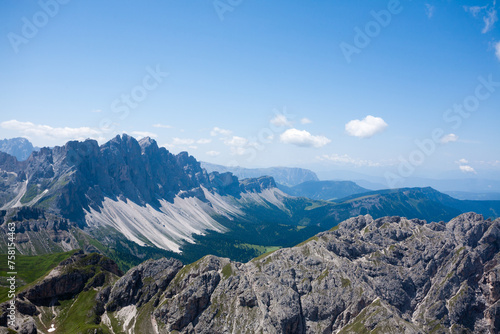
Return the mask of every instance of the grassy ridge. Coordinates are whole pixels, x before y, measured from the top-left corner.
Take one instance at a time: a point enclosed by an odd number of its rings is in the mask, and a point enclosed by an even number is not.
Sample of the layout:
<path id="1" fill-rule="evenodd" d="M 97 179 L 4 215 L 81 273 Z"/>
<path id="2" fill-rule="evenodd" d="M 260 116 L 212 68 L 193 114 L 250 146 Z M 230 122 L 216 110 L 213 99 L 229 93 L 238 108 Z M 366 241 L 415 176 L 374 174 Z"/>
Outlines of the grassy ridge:
<path id="1" fill-rule="evenodd" d="M 47 274 L 62 261 L 70 257 L 75 251 L 73 251 L 35 256 L 31 256 L 17 255 L 15 262 L 17 275 L 16 276 L 16 283 L 17 287 L 16 291 L 19 291 L 28 285 L 34 282 Z M 0 255 L 0 258 L 5 259 L 0 262 L 0 303 L 8 300 L 7 293 L 8 295 L 8 289 L 6 279 L 8 270 L 10 271 L 7 266 L 7 255 Z"/>

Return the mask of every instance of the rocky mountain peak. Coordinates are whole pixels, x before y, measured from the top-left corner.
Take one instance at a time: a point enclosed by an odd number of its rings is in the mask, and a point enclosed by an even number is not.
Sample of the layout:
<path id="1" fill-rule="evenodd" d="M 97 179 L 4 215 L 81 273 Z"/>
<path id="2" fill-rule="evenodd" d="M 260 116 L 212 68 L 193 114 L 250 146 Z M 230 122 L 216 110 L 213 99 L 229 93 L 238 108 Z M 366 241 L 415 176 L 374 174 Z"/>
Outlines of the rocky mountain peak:
<path id="1" fill-rule="evenodd" d="M 159 148 L 155 140 L 147 137 L 138 141 L 125 133 L 115 137 L 101 146 L 95 140 L 71 141 L 62 146 L 51 148 L 45 148 L 33 153 L 27 161 L 19 162 L 14 158 L 4 153 L 0 153 L 0 168 L 6 171 L 26 175 L 28 182 L 21 202 L 36 206 L 39 202 L 51 211 L 62 214 L 66 218 L 79 222 L 83 224 L 85 212 L 93 208 L 99 211 L 105 198 L 118 199 L 122 201 L 131 201 L 141 206 L 149 205 L 158 208 L 160 200 L 173 201 L 176 196 L 187 197 L 196 197 L 206 202 L 202 187 L 213 192 L 221 192 L 225 195 L 239 196 L 241 191 L 258 191 L 275 185 L 274 181 L 257 181 L 251 186 L 239 187 L 238 180 L 230 175 L 223 176 L 223 180 L 219 179 L 220 175 L 209 175 L 194 157 L 185 152 L 174 155 L 164 148 Z"/>
<path id="2" fill-rule="evenodd" d="M 114 327 L 114 332 L 153 332 L 158 327 L 160 333 L 232 333 L 243 328 L 250 333 L 410 333 L 499 333 L 500 326 L 500 220 L 485 220 L 479 215 L 468 213 L 459 216 L 447 223 L 433 223 L 396 216 L 373 219 L 369 214 L 348 219 L 331 230 L 320 233 L 303 243 L 291 248 L 284 248 L 257 258 L 247 263 L 240 263 L 209 255 L 190 265 L 182 266 L 177 260 L 169 259 L 151 260 L 133 268 L 120 278 L 115 277 L 108 285 L 99 285 L 99 280 L 87 278 L 78 281 L 95 282 L 76 285 L 61 284 L 69 289 L 43 289 L 54 282 L 66 282 L 67 271 L 54 271 L 40 283 L 21 294 L 23 314 L 34 316 L 51 296 L 59 300 L 91 286 L 99 291 L 95 298 L 99 307 L 89 311 L 95 326 L 110 327 L 108 319 L 115 319 L 120 327 Z M 89 258 L 83 262 L 79 259 L 66 261 L 65 266 L 82 263 L 104 267 L 100 258 Z M 128 320 L 131 315 L 149 314 Z"/>
<path id="3" fill-rule="evenodd" d="M 30 141 L 25 138 L 17 137 L 19 138 L 6 139 L 0 140 L 0 152 L 4 152 L 16 157 L 18 161 L 22 161 L 26 160 L 35 149 Z"/>
<path id="4" fill-rule="evenodd" d="M 249 192 L 260 192 L 263 190 L 267 189 L 276 188 L 276 183 L 273 177 L 267 176 L 260 176 L 262 177 L 246 179 L 241 180 L 241 187 L 244 191 Z"/>
<path id="5" fill-rule="evenodd" d="M 21 165 L 15 157 L 9 154 L 4 152 L 0 152 L 0 170 L 11 172 L 17 172 Z"/>
<path id="6" fill-rule="evenodd" d="M 156 141 L 149 137 L 145 137 L 138 141 L 141 148 L 143 154 L 150 154 L 159 150 L 159 148 Z"/>

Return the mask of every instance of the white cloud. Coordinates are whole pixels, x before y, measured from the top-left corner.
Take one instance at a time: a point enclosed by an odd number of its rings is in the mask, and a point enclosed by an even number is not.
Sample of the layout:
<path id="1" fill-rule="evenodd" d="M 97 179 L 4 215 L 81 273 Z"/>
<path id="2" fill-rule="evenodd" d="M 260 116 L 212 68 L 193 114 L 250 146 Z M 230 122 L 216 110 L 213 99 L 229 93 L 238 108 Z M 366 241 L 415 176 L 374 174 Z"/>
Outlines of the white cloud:
<path id="1" fill-rule="evenodd" d="M 184 146 L 191 145 L 195 143 L 195 141 L 194 139 L 186 138 L 180 138 L 174 137 L 172 142 L 171 145 L 176 146 Z"/>
<path id="2" fill-rule="evenodd" d="M 262 136 L 262 140 L 263 138 L 264 142 L 271 142 L 274 138 L 274 134 L 270 133 L 266 135 L 267 134 L 264 134 Z"/>
<path id="3" fill-rule="evenodd" d="M 495 8 L 496 4 L 496 1 L 493 1 L 492 6 L 488 9 L 489 6 L 465 6 L 463 7 L 465 11 L 469 12 L 476 18 L 480 16 L 480 14 L 484 13 L 483 17 L 484 26 L 481 32 L 484 34 L 490 31 L 494 26 L 494 25 L 498 20 L 497 12 Z"/>
<path id="4" fill-rule="evenodd" d="M 96 110 L 92 110 L 91 112 L 96 113 L 100 113 L 103 111 L 99 109 L 94 109 Z"/>
<path id="5" fill-rule="evenodd" d="M 469 165 L 469 161 L 467 159 L 463 158 L 455 162 L 458 164 L 459 164 L 459 169 L 464 173 L 468 173 L 477 174 L 474 168 Z"/>
<path id="6" fill-rule="evenodd" d="M 156 138 L 157 136 L 157 134 L 151 132 L 143 131 L 134 131 L 130 133 L 139 139 L 142 138 L 147 137 Z"/>
<path id="7" fill-rule="evenodd" d="M 442 137 L 440 141 L 442 144 L 446 144 L 452 142 L 456 142 L 459 138 L 458 136 L 452 133 L 451 133 Z"/>
<path id="8" fill-rule="evenodd" d="M 494 8 L 491 8 L 483 18 L 485 25 L 482 31 L 483 34 L 488 32 L 493 28 L 494 24 L 498 21 L 497 12 Z"/>
<path id="9" fill-rule="evenodd" d="M 237 136 L 233 136 L 232 138 L 224 140 L 224 143 L 229 146 L 233 146 L 240 147 L 245 146 L 248 142 L 249 141 L 245 138 Z"/>
<path id="10" fill-rule="evenodd" d="M 186 147 L 195 150 L 199 147 L 193 144 L 207 144 L 211 142 L 213 140 L 209 139 L 204 139 L 204 138 L 196 140 L 191 138 L 183 138 L 173 137 L 171 143 L 164 144 L 163 147 L 167 148 L 168 149 L 173 149 L 179 147 Z"/>
<path id="11" fill-rule="evenodd" d="M 230 137 L 232 138 L 221 138 L 221 139 L 226 146 L 229 146 L 233 155 L 244 155 L 248 153 L 252 152 L 251 149 L 254 148 L 261 150 L 263 148 L 256 142 L 251 142 L 247 139 L 243 137 L 235 136 Z"/>
<path id="12" fill-rule="evenodd" d="M 228 136 L 232 134 L 232 131 L 224 129 L 217 127 L 215 127 L 211 130 L 210 135 L 212 136 L 216 136 L 220 135 L 224 136 Z"/>
<path id="13" fill-rule="evenodd" d="M 388 125 L 382 118 L 369 115 L 362 120 L 352 120 L 345 125 L 345 129 L 347 133 L 351 136 L 362 138 L 368 138 L 376 134 L 385 130 Z"/>
<path id="14" fill-rule="evenodd" d="M 90 138 L 95 139 L 100 141 L 103 140 L 103 132 L 99 129 L 87 127 L 80 127 L 76 128 L 66 127 L 54 127 L 47 125 L 35 124 L 31 122 L 23 122 L 15 120 L 8 121 L 0 122 L 0 126 L 5 129 L 16 131 L 26 136 L 37 136 L 45 139 L 60 140 L 84 140 Z"/>
<path id="15" fill-rule="evenodd" d="M 359 167 L 364 166 L 373 167 L 377 167 L 382 166 L 382 164 L 378 162 L 374 162 L 370 160 L 356 159 L 353 158 L 346 154 L 342 155 L 334 154 L 329 155 L 323 154 L 325 155 L 318 156 L 317 159 L 323 161 L 328 161 L 338 165 L 353 165 Z"/>
<path id="16" fill-rule="evenodd" d="M 309 124 L 313 122 L 309 119 L 307 118 L 303 118 L 300 120 L 301 124 Z"/>
<path id="17" fill-rule="evenodd" d="M 292 127 L 292 123 L 288 120 L 286 116 L 282 114 L 277 114 L 274 118 L 270 120 L 270 123 L 276 126 L 281 127 Z"/>
<path id="18" fill-rule="evenodd" d="M 495 167 L 500 166 L 500 160 L 497 160 L 487 161 L 482 160 L 480 161 L 475 162 L 478 163 L 482 165 L 485 165 L 491 167 Z"/>
<path id="19" fill-rule="evenodd" d="M 426 8 L 426 10 L 425 8 L 426 14 L 429 19 L 433 17 L 435 10 L 435 6 L 429 4 L 425 4 Z"/>
<path id="20" fill-rule="evenodd" d="M 479 6 L 465 6 L 463 7 L 466 12 L 470 12 L 474 17 L 477 17 L 482 10 L 487 8 L 486 7 L 486 6 L 481 7 Z"/>
<path id="21" fill-rule="evenodd" d="M 494 45 L 495 54 L 498 60 L 500 61 L 500 40 L 498 43 L 497 41 Z"/>
<path id="22" fill-rule="evenodd" d="M 243 147 L 231 147 L 231 153 L 234 155 L 245 155 L 247 153 L 247 149 Z"/>
<path id="23" fill-rule="evenodd" d="M 210 156 L 215 157 L 220 155 L 220 152 L 216 151 L 212 151 L 214 150 L 206 152 L 207 155 Z"/>
<path id="24" fill-rule="evenodd" d="M 477 174 L 477 173 L 474 168 L 469 165 L 462 165 L 458 167 L 460 168 L 460 170 L 465 173 L 468 173 Z"/>
<path id="25" fill-rule="evenodd" d="M 304 130 L 300 130 L 293 128 L 287 130 L 279 136 L 282 143 L 291 144 L 298 146 L 305 147 L 315 147 L 317 148 L 322 147 L 331 142 L 332 141 L 324 136 L 315 136 Z"/>
<path id="26" fill-rule="evenodd" d="M 199 144 L 208 144 L 212 142 L 212 140 L 210 139 L 200 138 L 202 139 L 197 140 L 196 143 Z"/>
<path id="27" fill-rule="evenodd" d="M 225 145 L 229 146 L 233 155 L 243 155 L 247 153 L 247 148 L 245 148 L 245 146 L 249 145 L 249 141 L 245 138 L 237 136 L 232 136 L 234 137 L 224 139 L 223 141 Z"/>
<path id="28" fill-rule="evenodd" d="M 173 128 L 172 126 L 168 125 L 161 124 L 157 123 L 158 124 L 153 124 L 153 127 L 158 128 L 162 128 L 169 129 Z"/>

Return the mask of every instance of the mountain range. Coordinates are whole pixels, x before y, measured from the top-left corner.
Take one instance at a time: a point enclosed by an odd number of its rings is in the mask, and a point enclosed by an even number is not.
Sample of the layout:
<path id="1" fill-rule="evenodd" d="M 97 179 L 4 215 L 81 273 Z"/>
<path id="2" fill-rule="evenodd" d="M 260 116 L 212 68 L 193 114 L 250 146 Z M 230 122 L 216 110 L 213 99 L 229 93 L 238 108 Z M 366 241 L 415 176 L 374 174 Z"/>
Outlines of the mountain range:
<path id="1" fill-rule="evenodd" d="M 368 215 L 350 218 L 329 231 L 323 232 L 294 247 L 281 249 L 244 263 L 209 255 L 194 263 L 184 266 L 177 260 L 169 258 L 147 261 L 123 274 L 115 263 L 102 255 L 78 253 L 65 255 L 62 262 L 19 292 L 16 313 L 19 333 L 51 332 L 76 333 L 313 333 L 499 333 L 500 326 L 500 220 L 486 220 L 480 215 L 468 212 L 447 222 L 427 222 L 394 216 L 375 219 Z M 0 326 L 6 326 L 9 303 L 0 304 Z"/>
<path id="2" fill-rule="evenodd" d="M 429 186 L 439 191 L 453 196 L 458 195 L 460 199 L 468 199 L 472 200 L 483 199 L 499 199 L 498 194 L 500 191 L 500 180 L 498 174 L 493 171 L 488 172 L 484 171 L 477 175 L 467 174 L 460 172 L 458 174 L 454 171 L 446 171 L 432 177 L 423 177 L 411 176 L 399 179 L 399 183 L 396 184 L 397 187 L 424 187 Z M 361 186 L 373 190 L 378 190 L 385 189 L 389 187 L 387 179 L 382 176 L 377 176 L 360 173 L 350 170 L 335 170 L 319 171 L 316 173 L 321 180 L 350 180 L 355 182 Z"/>
<path id="3" fill-rule="evenodd" d="M 294 196 L 305 197 L 317 200 L 334 200 L 346 197 L 352 195 L 371 191 L 362 187 L 351 181 L 307 181 L 294 186 L 290 187 L 277 183 L 279 189 L 288 194 Z"/>
<path id="4" fill-rule="evenodd" d="M 202 235 L 209 231 L 224 232 L 228 230 L 216 220 L 231 219 L 245 215 L 241 208 L 252 205 L 265 207 L 271 205 L 282 206 L 280 198 L 284 196 L 275 186 L 274 180 L 269 177 L 240 181 L 230 173 L 207 173 L 194 158 L 185 152 L 175 155 L 157 146 L 156 142 L 147 138 L 138 141 L 124 134 L 100 146 L 93 139 L 82 142 L 72 141 L 61 147 L 43 148 L 24 161 L 19 161 L 14 157 L 5 153 L 0 153 L 0 165 L 2 185 L 0 192 L 0 206 L 6 219 L 13 219 L 23 213 L 22 209 L 34 209 L 28 215 L 36 221 L 51 219 L 64 222 L 68 229 L 84 230 L 105 244 L 109 241 L 111 235 L 128 240 L 140 246 L 179 253 L 181 244 L 194 243 L 193 235 Z M 33 245 L 34 239 L 30 237 L 24 251 L 36 254 L 49 245 Z M 64 250 L 71 246 L 67 243 L 60 245 Z"/>
<path id="5" fill-rule="evenodd" d="M 32 255 L 53 253 L 80 248 L 98 250 L 115 260 L 124 270 L 149 258 L 174 257 L 188 263 L 210 254 L 246 261 L 269 250 L 292 246 L 353 216 L 370 214 L 375 218 L 391 215 L 397 215 L 428 220 L 448 220 L 464 212 L 473 211 L 489 217 L 499 217 L 500 201 L 460 201 L 429 188 L 408 188 L 370 192 L 351 182 L 310 181 L 292 187 L 278 186 L 273 177 L 265 176 L 240 180 L 230 172 L 207 172 L 194 157 L 185 152 L 174 155 L 150 138 L 138 140 L 123 134 L 100 146 L 93 140 L 69 142 L 63 146 L 41 149 L 32 153 L 26 161 L 20 161 L 7 153 L 0 153 L 0 218 L 3 223 L 0 228 L 6 232 L 8 220 L 18 223 L 18 251 L 22 254 Z M 6 252 L 6 242 L 0 245 L 0 251 Z M 0 239 L 8 240 L 4 232 Z"/>
<path id="6" fill-rule="evenodd" d="M 64 145 L 34 151 L 23 162 L 8 153 L 0 153 L 0 253 L 8 254 L 8 223 L 16 223 L 16 250 L 19 269 L 17 313 L 20 333 L 46 332 L 50 329 L 68 333 L 225 333 L 241 331 L 251 333 L 355 333 L 372 332 L 395 333 L 485 333 L 499 330 L 499 233 L 500 200 L 459 200 L 429 187 L 390 189 L 371 191 L 349 181 L 319 181 L 315 179 L 292 185 L 278 184 L 272 176 L 259 174 L 254 178 L 240 179 L 230 172 L 208 171 L 187 152 L 173 154 L 148 137 L 139 140 L 124 134 L 101 145 L 92 140 L 68 142 Z M 312 176 L 306 172 L 282 169 L 279 174 L 294 182 Z M 9 288 L 5 280 L 8 269 L 1 266 L 0 292 L 4 296 Z M 0 328 L 5 325 L 8 304 L 1 304 Z"/>
<path id="7" fill-rule="evenodd" d="M 205 162 L 201 162 L 201 166 L 209 172 L 230 172 L 241 179 L 248 178 L 257 178 L 263 176 L 272 176 L 276 182 L 282 185 L 291 187 L 309 181 L 319 181 L 317 175 L 311 170 L 300 168 L 280 167 L 258 168 L 230 167 Z"/>

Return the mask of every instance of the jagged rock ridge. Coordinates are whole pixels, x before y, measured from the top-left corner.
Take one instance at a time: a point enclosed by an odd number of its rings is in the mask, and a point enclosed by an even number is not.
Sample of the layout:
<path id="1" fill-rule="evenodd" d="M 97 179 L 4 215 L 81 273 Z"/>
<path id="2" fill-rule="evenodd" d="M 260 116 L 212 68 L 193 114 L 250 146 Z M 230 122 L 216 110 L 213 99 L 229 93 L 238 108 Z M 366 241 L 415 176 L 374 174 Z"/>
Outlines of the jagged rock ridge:
<path id="1" fill-rule="evenodd" d="M 205 162 L 201 162 L 202 167 L 211 172 L 215 171 L 222 172 L 230 172 L 241 179 L 248 178 L 257 178 L 263 176 L 270 176 L 274 178 L 277 183 L 287 186 L 294 186 L 309 181 L 317 181 L 319 180 L 316 174 L 310 170 L 301 168 L 281 167 L 255 168 L 233 167 L 229 167 Z"/>
<path id="2" fill-rule="evenodd" d="M 96 313 L 101 321 L 94 322 L 95 328 L 113 328 L 114 333 L 234 333 L 432 333 L 497 333 L 500 327 L 500 219 L 490 221 L 472 212 L 458 216 L 447 223 L 439 222 L 428 223 L 417 219 L 410 220 L 398 217 L 386 217 L 374 220 L 368 215 L 349 219 L 330 231 L 324 232 L 293 248 L 282 249 L 244 264 L 208 255 L 196 263 L 183 267 L 175 260 L 148 261 L 101 289 L 97 297 L 102 308 Z M 31 295 L 29 288 L 23 295 L 26 309 L 35 307 L 38 312 L 45 312 L 44 307 L 25 297 Z M 64 326 L 64 318 L 55 317 L 56 326 Z M 47 327 L 47 323 L 36 322 L 38 326 Z"/>
<path id="3" fill-rule="evenodd" d="M 100 146 L 95 140 L 71 141 L 60 147 L 44 148 L 34 153 L 25 161 L 19 161 L 5 153 L 0 153 L 0 174 L 3 186 L 0 190 L 0 209 L 8 210 L 25 206 L 39 208 L 77 223 L 80 228 L 99 229 L 103 226 L 109 227 L 137 243 L 177 251 L 184 241 L 192 242 L 192 234 L 203 234 L 207 229 L 223 233 L 226 229 L 212 218 L 215 214 L 231 216 L 240 213 L 235 205 L 230 205 L 221 197 L 226 196 L 239 199 L 249 193 L 262 192 L 276 187 L 273 178 L 267 177 L 243 183 L 230 173 L 207 173 L 196 159 L 185 152 L 174 155 L 148 137 L 138 141 L 124 133 Z"/>

